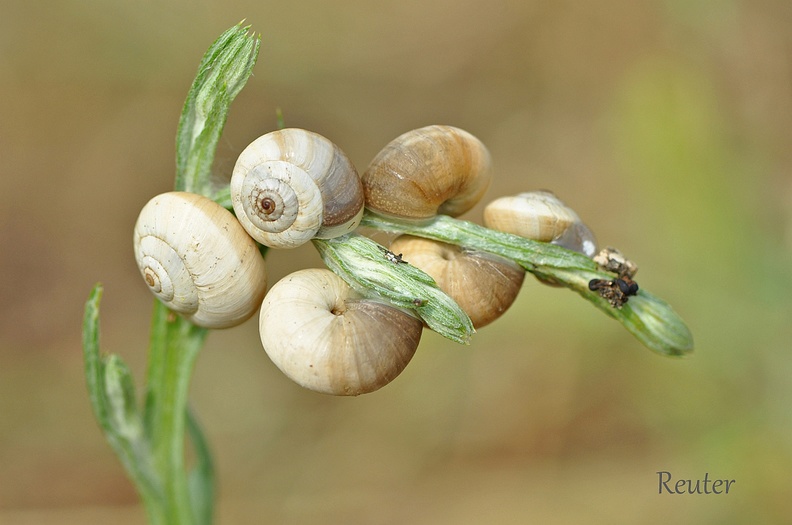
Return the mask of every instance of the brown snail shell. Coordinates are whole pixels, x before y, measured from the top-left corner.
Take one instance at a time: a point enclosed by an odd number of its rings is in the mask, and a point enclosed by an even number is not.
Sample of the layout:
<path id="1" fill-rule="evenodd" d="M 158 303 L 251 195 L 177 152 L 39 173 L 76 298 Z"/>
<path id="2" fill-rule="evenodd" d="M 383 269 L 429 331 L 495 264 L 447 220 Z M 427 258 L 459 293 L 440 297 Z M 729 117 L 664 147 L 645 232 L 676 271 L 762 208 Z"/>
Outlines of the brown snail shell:
<path id="1" fill-rule="evenodd" d="M 497 199 L 488 204 L 484 210 L 484 224 L 489 228 L 521 236 L 529 239 L 556 244 L 591 257 L 597 252 L 596 239 L 590 229 L 583 223 L 575 212 L 549 191 L 534 191 Z"/>
<path id="2" fill-rule="evenodd" d="M 389 249 L 394 253 L 401 254 L 405 260 L 429 274 L 443 291 L 456 301 L 470 318 L 476 329 L 485 326 L 499 317 L 509 308 L 518 295 L 525 276 L 524 269 L 510 260 L 484 252 L 467 250 L 458 246 L 412 236 L 402 235 L 394 240 Z"/>
<path id="3" fill-rule="evenodd" d="M 472 208 L 483 196 L 491 181 L 491 163 L 489 151 L 477 138 L 465 131 L 451 126 L 435 125 L 406 132 L 385 146 L 372 161 L 362 178 L 367 207 L 381 214 L 411 219 L 427 219 L 439 214 L 458 216 Z"/>

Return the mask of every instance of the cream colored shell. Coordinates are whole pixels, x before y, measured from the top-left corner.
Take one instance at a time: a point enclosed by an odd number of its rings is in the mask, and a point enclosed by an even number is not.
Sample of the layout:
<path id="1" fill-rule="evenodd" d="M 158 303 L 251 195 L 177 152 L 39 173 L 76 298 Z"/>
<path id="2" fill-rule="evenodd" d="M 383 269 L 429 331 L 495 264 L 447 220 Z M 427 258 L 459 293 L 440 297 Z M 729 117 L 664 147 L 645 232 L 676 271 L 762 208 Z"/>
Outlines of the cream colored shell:
<path id="1" fill-rule="evenodd" d="M 241 224 L 252 237 L 266 246 L 278 248 L 294 248 L 313 238 L 333 238 L 354 230 L 362 218 L 364 203 L 361 181 L 352 163 L 340 148 L 321 135 L 301 129 L 283 129 L 266 134 L 252 142 L 240 155 L 233 171 L 230 187 L 234 210 Z"/>
<path id="2" fill-rule="evenodd" d="M 497 199 L 488 204 L 484 210 L 484 224 L 489 228 L 521 236 L 529 239 L 556 244 L 592 257 L 596 252 L 596 241 L 592 232 L 580 219 L 576 213 L 553 194 L 547 191 L 534 191 Z"/>
<path id="3" fill-rule="evenodd" d="M 455 300 L 470 318 L 477 329 L 490 323 L 502 315 L 511 305 L 518 295 L 525 276 L 525 270 L 512 261 L 488 253 L 467 250 L 458 246 L 421 238 L 404 235 L 394 240 L 390 247 L 392 253 L 402 254 L 404 260 L 428 273 L 443 291 Z"/>
<path id="4" fill-rule="evenodd" d="M 458 216 L 472 208 L 483 196 L 491 181 L 491 159 L 487 149 L 476 137 L 465 131 L 451 126 L 435 125 L 410 131 L 398 137 L 385 146 L 372 161 L 362 178 L 365 192 L 366 206 L 374 211 L 387 215 L 412 219 L 427 219 L 439 214 Z"/>
<path id="5" fill-rule="evenodd" d="M 199 326 L 210 328 L 224 328 L 237 325 L 251 317 L 258 307 L 266 290 L 266 274 L 264 262 L 255 243 L 246 233 L 231 213 L 206 197 L 191 193 L 171 192 L 153 197 L 142 209 L 134 228 L 134 252 L 139 269 L 150 290 L 167 306 Z"/>
<path id="6" fill-rule="evenodd" d="M 357 395 L 377 390 L 395 378 L 410 361 L 419 343 L 422 330 L 422 322 L 410 314 L 381 303 L 363 298 L 348 286 L 340 277 L 326 269 L 306 269 L 290 274 L 275 284 L 264 299 L 260 314 L 260 337 L 265 350 L 276 366 L 290 378 L 302 386 L 318 392 L 336 395 Z"/>

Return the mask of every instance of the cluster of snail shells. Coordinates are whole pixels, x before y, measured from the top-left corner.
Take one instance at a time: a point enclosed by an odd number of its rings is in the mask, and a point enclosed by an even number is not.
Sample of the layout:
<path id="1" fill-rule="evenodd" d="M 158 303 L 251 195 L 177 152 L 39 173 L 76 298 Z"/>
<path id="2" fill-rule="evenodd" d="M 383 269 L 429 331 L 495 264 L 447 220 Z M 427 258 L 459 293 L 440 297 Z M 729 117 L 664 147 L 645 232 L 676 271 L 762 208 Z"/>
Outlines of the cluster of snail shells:
<path id="1" fill-rule="evenodd" d="M 166 306 L 200 327 L 225 328 L 243 323 L 262 306 L 260 321 L 262 341 L 273 362 L 299 384 L 318 391 L 342 395 L 353 395 L 373 391 L 392 380 L 406 366 L 418 346 L 423 324 L 414 316 L 382 303 L 361 298 L 329 270 L 307 270 L 286 278 L 274 286 L 262 305 L 267 285 L 264 261 L 255 241 L 272 248 L 293 248 L 313 238 L 335 238 L 356 229 L 364 210 L 363 189 L 359 175 L 346 155 L 331 141 L 315 133 L 298 129 L 281 129 L 258 138 L 241 153 L 231 178 L 231 199 L 236 216 L 201 194 L 171 192 L 156 196 L 142 208 L 134 230 L 134 250 L 139 269 L 148 287 Z M 313 302 L 313 308 L 301 309 L 304 298 Z M 305 280 L 308 288 L 297 286 Z"/>
<path id="2" fill-rule="evenodd" d="M 260 316 L 260 332 L 263 346 L 274 363 L 288 376 L 303 386 L 319 392 L 348 395 L 370 392 L 387 384 L 404 369 L 417 348 L 423 324 L 410 313 L 373 300 L 361 298 L 339 278 L 327 270 L 306 270 L 289 275 L 274 286 L 264 300 Z M 362 177 L 366 206 L 380 213 L 403 218 L 419 220 L 430 218 L 439 213 L 458 215 L 470 209 L 483 195 L 491 181 L 490 154 L 480 141 L 465 131 L 449 126 L 430 126 L 405 133 L 388 144 L 374 159 Z M 463 309 L 484 325 L 510 305 L 523 279 L 524 271 L 513 263 L 482 254 L 469 254 L 460 250 L 458 258 L 469 262 L 452 264 L 439 272 L 456 277 L 433 275 L 434 267 L 422 265 L 418 253 L 410 263 L 422 268 L 435 277 L 441 288 L 462 303 Z M 478 281 L 492 274 L 502 277 L 507 273 L 512 289 L 504 305 L 492 306 L 491 289 L 479 290 L 474 287 L 445 286 L 446 282 Z M 494 265 L 502 265 L 506 269 L 493 272 Z M 412 248 L 405 246 L 402 251 L 413 255 Z M 476 308 L 488 311 L 478 314 Z"/>
<path id="3" fill-rule="evenodd" d="M 281 129 L 258 138 L 241 153 L 231 177 L 231 196 L 235 216 L 204 196 L 175 191 L 154 197 L 142 210 L 135 227 L 134 248 L 140 271 L 152 292 L 167 306 L 201 327 L 222 328 L 243 323 L 261 305 L 259 325 L 263 347 L 277 367 L 301 386 L 320 392 L 341 395 L 356 395 L 377 390 L 395 378 L 409 362 L 419 344 L 423 323 L 411 313 L 359 295 L 331 271 L 316 269 L 297 271 L 275 284 L 268 293 L 263 259 L 254 240 L 273 248 L 295 248 L 313 238 L 333 238 L 356 229 L 366 206 L 381 214 L 421 221 L 440 213 L 456 217 L 472 208 L 485 193 L 491 180 L 490 154 L 475 136 L 452 126 L 428 126 L 398 136 L 377 155 L 361 178 L 346 155 L 335 144 L 320 135 L 300 129 Z M 444 291 L 457 301 L 478 328 L 492 322 L 513 303 L 524 279 L 524 270 L 510 260 L 429 240 L 404 236 L 394 241 L 390 248 L 432 276 Z M 588 254 L 593 248 L 593 236 L 574 213 L 547 192 L 519 195 L 516 208 L 522 209 L 526 199 L 535 201 L 528 215 L 503 217 L 514 212 L 515 205 L 495 200 L 484 212 L 488 227 L 566 246 Z M 535 231 L 522 230 L 529 221 L 539 222 Z"/>
<path id="4" fill-rule="evenodd" d="M 487 149 L 479 139 L 464 130 L 450 126 L 434 125 L 406 132 L 387 144 L 372 161 L 362 177 L 367 207 L 383 215 L 418 221 L 430 219 L 439 214 L 458 216 L 468 211 L 480 201 L 492 181 L 491 157 Z M 476 328 L 485 326 L 504 313 L 516 298 L 524 278 L 524 270 L 513 262 L 496 256 L 437 241 L 401 235 L 391 243 L 390 250 L 429 274 L 443 291 L 455 300 L 468 315 Z"/>
<path id="5" fill-rule="evenodd" d="M 249 145 L 238 159 L 232 178 L 232 198 L 236 216 L 204 196 L 183 192 L 171 192 L 156 196 L 142 208 L 135 227 L 134 240 L 135 256 L 142 276 L 152 292 L 168 307 L 200 327 L 225 328 L 240 324 L 252 316 L 261 304 L 267 285 L 264 261 L 254 240 L 272 248 L 294 247 L 318 236 L 326 238 L 343 235 L 357 226 L 363 213 L 363 194 L 359 176 L 345 154 L 329 140 L 315 133 L 297 129 L 285 129 L 266 134 Z"/>

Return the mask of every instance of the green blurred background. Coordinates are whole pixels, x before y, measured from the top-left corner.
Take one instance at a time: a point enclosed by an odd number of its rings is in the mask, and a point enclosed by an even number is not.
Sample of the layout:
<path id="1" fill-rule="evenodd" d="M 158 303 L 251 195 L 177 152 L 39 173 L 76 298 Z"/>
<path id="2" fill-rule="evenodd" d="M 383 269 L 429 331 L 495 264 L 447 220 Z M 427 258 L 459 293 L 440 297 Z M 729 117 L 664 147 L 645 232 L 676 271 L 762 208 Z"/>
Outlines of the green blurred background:
<path id="1" fill-rule="evenodd" d="M 792 5 L 786 0 L 418 1 L 172 1 L 70 0 L 48 3 L 11 0 L 0 20 L 0 524 L 144 523 L 134 490 L 91 417 L 82 374 L 80 331 L 83 303 L 95 281 L 106 285 L 101 313 L 103 349 L 121 354 L 142 380 L 152 299 L 140 280 L 131 254 L 131 232 L 138 211 L 151 196 L 173 187 L 175 130 L 181 107 L 202 54 L 222 31 L 244 18 L 263 36 L 262 51 L 253 76 L 232 108 L 216 161 L 217 177 L 227 177 L 242 147 L 276 125 L 276 108 L 281 108 L 287 125 L 315 130 L 341 145 L 361 171 L 384 144 L 407 129 L 440 122 L 466 128 L 488 144 L 496 164 L 496 179 L 485 200 L 530 189 L 551 188 L 594 229 L 602 245 L 616 245 L 639 264 L 638 282 L 673 305 L 693 330 L 697 349 L 690 359 L 669 359 L 646 350 L 624 329 L 574 294 L 527 280 L 513 309 L 463 347 L 426 332 L 416 358 L 400 377 L 381 391 L 349 400 L 303 391 L 277 371 L 260 347 L 255 321 L 210 336 L 196 368 L 190 399 L 212 444 L 219 476 L 218 523 L 476 524 L 481 523 L 788 523 L 792 516 L 792 352 L 790 258 L 792 247 Z M 682 478 L 736 479 L 729 495 L 657 495 L 660 469 Z M 268 255 L 271 284 L 295 269 L 322 264 L 310 246 Z M 480 221 L 482 204 L 465 217 Z"/>

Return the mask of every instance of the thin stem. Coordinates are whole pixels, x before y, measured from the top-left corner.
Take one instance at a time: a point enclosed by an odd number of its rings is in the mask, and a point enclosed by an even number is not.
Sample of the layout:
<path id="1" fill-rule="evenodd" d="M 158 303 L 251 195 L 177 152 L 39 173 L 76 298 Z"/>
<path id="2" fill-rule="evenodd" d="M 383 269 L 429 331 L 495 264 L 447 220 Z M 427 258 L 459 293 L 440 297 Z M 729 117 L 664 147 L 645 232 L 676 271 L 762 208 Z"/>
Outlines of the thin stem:
<path id="1" fill-rule="evenodd" d="M 490 252 L 513 260 L 529 271 L 538 271 L 543 268 L 548 271 L 555 269 L 572 269 L 597 271 L 597 265 L 589 258 L 581 254 L 555 245 L 489 229 L 474 223 L 456 219 L 441 214 L 429 220 L 417 222 L 379 215 L 367 209 L 360 225 L 382 230 L 409 234 L 477 250 Z"/>
<path id="2" fill-rule="evenodd" d="M 186 524 L 193 523 L 184 459 L 184 439 L 189 381 L 196 358 L 208 332 L 175 315 L 156 300 L 153 316 L 147 379 L 146 412 L 146 430 L 151 443 L 155 465 L 162 479 L 164 495 L 168 503 L 167 514 L 169 524 Z"/>
<path id="3" fill-rule="evenodd" d="M 94 412 L 107 439 L 121 460 L 144 502 L 150 523 L 174 525 L 206 525 L 211 522 L 213 487 L 213 471 L 208 447 L 195 420 L 190 421 L 190 435 L 197 455 L 196 468 L 188 478 L 184 455 L 188 387 L 195 361 L 208 332 L 177 316 L 156 300 L 153 313 L 144 408 L 142 413 L 137 406 L 131 373 L 118 356 L 100 356 L 98 337 L 98 305 L 102 287 L 96 286 L 87 304 L 83 329 L 87 384 Z M 226 120 L 231 103 L 247 81 L 257 58 L 261 37 L 248 34 L 248 28 L 237 25 L 224 32 L 205 53 L 184 105 L 177 132 L 175 190 L 199 193 L 212 199 L 216 192 L 211 181 L 211 169 L 218 141 Z M 231 203 L 226 193 L 222 192 L 218 199 L 226 205 Z"/>
<path id="4" fill-rule="evenodd" d="M 382 230 L 409 234 L 499 255 L 513 260 L 528 271 L 543 279 L 550 279 L 578 293 L 608 315 L 619 321 L 648 348 L 665 355 L 678 356 L 690 353 L 693 348 L 692 336 L 686 325 L 668 304 L 643 289 L 620 309 L 614 308 L 603 297 L 588 288 L 588 283 L 593 279 L 612 279 L 613 275 L 601 270 L 594 261 L 581 254 L 552 244 L 535 241 L 507 233 L 494 231 L 476 224 L 441 215 L 427 221 L 418 222 L 382 216 L 367 210 L 360 225 Z"/>

